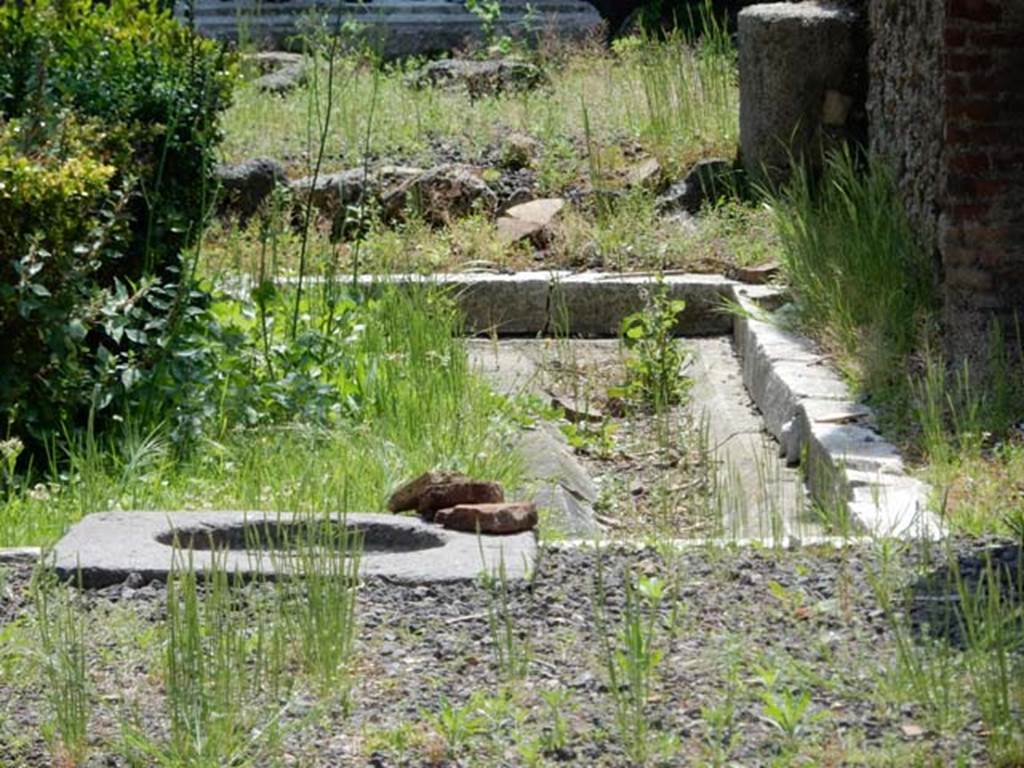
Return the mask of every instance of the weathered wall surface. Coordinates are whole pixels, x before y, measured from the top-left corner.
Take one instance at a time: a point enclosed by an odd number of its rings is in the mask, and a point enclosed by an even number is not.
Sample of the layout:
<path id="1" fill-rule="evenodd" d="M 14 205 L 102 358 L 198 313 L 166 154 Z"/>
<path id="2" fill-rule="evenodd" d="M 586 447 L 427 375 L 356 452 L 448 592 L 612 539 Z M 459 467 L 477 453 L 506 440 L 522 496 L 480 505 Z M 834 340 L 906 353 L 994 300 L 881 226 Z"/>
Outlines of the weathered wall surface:
<path id="1" fill-rule="evenodd" d="M 949 349 L 956 356 L 973 356 L 993 320 L 1002 321 L 1006 330 L 1012 330 L 1016 312 L 1024 323 L 1024 0 L 947 0 L 944 61 L 945 91 L 945 185 L 938 239 L 945 271 L 946 330 Z"/>
<path id="2" fill-rule="evenodd" d="M 870 0 L 869 11 L 872 35 L 868 105 L 872 150 L 891 159 L 908 212 L 924 243 L 936 256 L 944 296 L 947 346 L 954 359 L 971 358 L 981 364 L 987 336 L 994 320 L 1011 329 L 1017 312 L 1024 323 L 1024 0 Z"/>
<path id="3" fill-rule="evenodd" d="M 910 218 L 928 249 L 934 253 L 937 243 L 942 179 L 943 125 L 942 105 L 944 90 L 942 64 L 944 0 L 872 0 L 869 9 L 871 40 L 868 63 L 869 75 L 868 111 L 870 118 L 870 144 L 874 152 L 887 158 L 897 176 Z"/>

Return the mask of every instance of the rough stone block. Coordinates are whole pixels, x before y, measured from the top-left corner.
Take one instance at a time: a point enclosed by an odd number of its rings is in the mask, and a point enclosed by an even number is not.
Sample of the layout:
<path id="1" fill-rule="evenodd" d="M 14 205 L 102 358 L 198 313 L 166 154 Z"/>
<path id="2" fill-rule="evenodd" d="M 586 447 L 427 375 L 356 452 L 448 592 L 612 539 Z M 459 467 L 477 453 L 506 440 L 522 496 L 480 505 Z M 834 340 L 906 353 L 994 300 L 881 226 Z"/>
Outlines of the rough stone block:
<path id="1" fill-rule="evenodd" d="M 447 529 L 471 533 L 490 535 L 505 535 L 526 532 L 536 527 L 538 520 L 537 508 L 533 503 L 521 502 L 519 503 L 461 504 L 449 509 L 444 509 L 437 512 L 435 521 Z"/>
<path id="2" fill-rule="evenodd" d="M 827 122 L 837 119 L 837 105 L 850 102 L 844 111 L 849 114 L 855 101 L 863 101 L 866 84 L 861 73 L 866 64 L 863 26 L 858 12 L 838 4 L 804 2 L 759 4 L 744 9 L 739 15 L 740 77 L 740 125 L 742 158 L 747 171 L 756 176 L 766 173 L 774 179 L 784 178 L 792 156 L 801 157 L 813 166 L 820 163 L 823 149 L 829 145 L 831 136 Z"/>

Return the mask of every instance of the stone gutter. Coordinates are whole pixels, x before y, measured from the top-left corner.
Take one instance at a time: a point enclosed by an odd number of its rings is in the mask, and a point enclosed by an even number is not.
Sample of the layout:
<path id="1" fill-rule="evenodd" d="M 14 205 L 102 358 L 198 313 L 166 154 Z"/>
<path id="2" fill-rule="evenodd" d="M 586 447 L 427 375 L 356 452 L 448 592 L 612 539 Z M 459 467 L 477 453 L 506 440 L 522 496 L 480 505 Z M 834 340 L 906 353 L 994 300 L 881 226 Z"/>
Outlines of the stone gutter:
<path id="1" fill-rule="evenodd" d="M 762 415 L 765 428 L 777 440 L 789 463 L 803 466 L 808 487 L 813 499 L 832 515 L 846 513 L 853 522 L 871 535 L 936 538 L 945 534 L 943 523 L 928 509 L 930 487 L 908 474 L 898 450 L 874 429 L 871 409 L 857 402 L 844 381 L 807 338 L 783 330 L 760 318 L 780 302 L 780 292 L 772 287 L 748 285 L 713 274 L 665 274 L 661 281 L 671 298 L 687 301 L 675 331 L 681 336 L 731 335 L 743 368 L 743 382 Z M 395 283 L 408 287 L 441 287 L 449 289 L 464 314 L 468 332 L 496 336 L 569 335 L 587 337 L 616 337 L 622 318 L 641 309 L 657 281 L 652 274 L 575 273 L 554 271 L 505 274 L 465 273 L 424 276 L 400 275 L 362 277 L 360 281 L 367 289 Z"/>

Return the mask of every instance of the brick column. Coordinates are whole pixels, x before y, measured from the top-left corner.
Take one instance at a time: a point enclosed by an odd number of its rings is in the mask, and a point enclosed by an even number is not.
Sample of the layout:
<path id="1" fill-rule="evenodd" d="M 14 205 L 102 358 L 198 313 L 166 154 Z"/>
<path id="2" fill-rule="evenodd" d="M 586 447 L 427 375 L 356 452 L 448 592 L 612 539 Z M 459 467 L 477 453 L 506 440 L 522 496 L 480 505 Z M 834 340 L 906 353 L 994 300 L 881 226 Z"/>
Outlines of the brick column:
<path id="1" fill-rule="evenodd" d="M 1013 326 L 1015 312 L 1024 327 L 1024 0 L 946 0 L 943 62 L 945 105 L 935 105 L 944 113 L 944 175 L 938 243 L 943 265 L 947 348 L 955 360 L 965 357 L 982 363 L 986 339 L 993 322 L 1001 322 L 1014 349 Z"/>

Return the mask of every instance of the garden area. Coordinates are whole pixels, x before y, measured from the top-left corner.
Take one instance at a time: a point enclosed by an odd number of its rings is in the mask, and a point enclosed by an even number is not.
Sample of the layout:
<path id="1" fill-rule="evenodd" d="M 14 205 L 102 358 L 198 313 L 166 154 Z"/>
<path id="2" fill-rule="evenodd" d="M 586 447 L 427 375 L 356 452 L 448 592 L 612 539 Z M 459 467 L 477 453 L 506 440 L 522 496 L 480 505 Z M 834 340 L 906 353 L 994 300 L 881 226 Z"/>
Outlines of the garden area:
<path id="1" fill-rule="evenodd" d="M 503 34 L 501 2 L 465 2 L 481 35 L 446 56 L 385 57 L 356 22 L 308 23 L 282 52 L 208 38 L 156 0 L 23 0 L 0 8 L 0 767 L 221 766 L 1024 766 L 1024 345 L 1017 329 L 992 326 L 977 364 L 946 354 L 943 299 L 931 254 L 905 213 L 895 168 L 857 143 L 828 148 L 814 165 L 794 156 L 784 179 L 749 172 L 739 158 L 741 75 L 734 17 L 713 1 L 685 3 L 685 18 L 653 3 L 620 33 L 562 37 L 538 24 L 525 39 Z M 917 529 L 872 524 L 890 490 L 914 493 Z M 819 435 L 863 438 L 856 457 Z"/>

